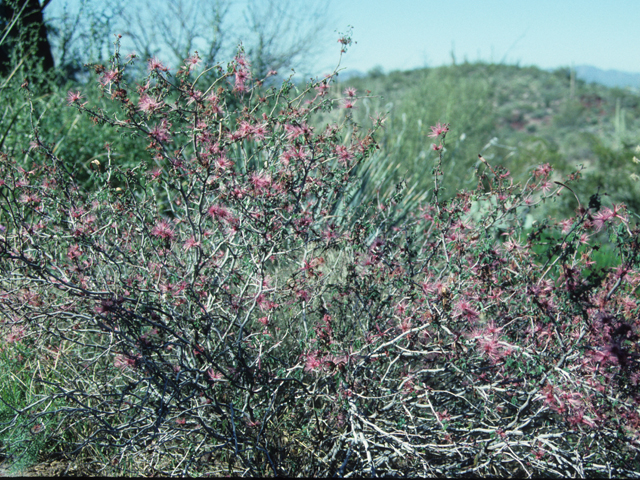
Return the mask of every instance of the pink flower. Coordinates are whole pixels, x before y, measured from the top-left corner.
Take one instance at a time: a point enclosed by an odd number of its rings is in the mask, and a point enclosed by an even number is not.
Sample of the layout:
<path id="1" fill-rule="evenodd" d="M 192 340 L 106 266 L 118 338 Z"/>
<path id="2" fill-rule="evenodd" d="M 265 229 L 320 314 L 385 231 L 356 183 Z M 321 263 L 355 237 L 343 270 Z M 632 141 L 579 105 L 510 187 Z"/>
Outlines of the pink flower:
<path id="1" fill-rule="evenodd" d="M 204 99 L 207 101 L 213 106 L 215 106 L 219 105 L 219 101 L 220 101 L 219 97 L 215 93 L 211 93 Z"/>
<path id="2" fill-rule="evenodd" d="M 20 326 L 13 326 L 12 329 L 11 333 L 9 333 L 6 337 L 6 342 L 9 343 L 19 342 L 25 335 L 25 328 Z"/>
<path id="3" fill-rule="evenodd" d="M 263 173 L 259 174 L 256 173 L 251 176 L 250 180 L 256 190 L 260 191 L 267 188 L 271 185 L 272 181 L 271 177 Z"/>
<path id="4" fill-rule="evenodd" d="M 356 100 L 352 98 L 348 97 L 342 99 L 344 109 L 351 109 L 355 108 L 355 104 Z"/>
<path id="5" fill-rule="evenodd" d="M 328 243 L 335 239 L 339 238 L 339 234 L 335 231 L 335 227 L 332 223 L 330 225 L 326 227 L 324 231 L 322 233 L 322 237 L 324 241 Z"/>
<path id="6" fill-rule="evenodd" d="M 437 151 L 438 151 L 442 150 L 443 146 L 441 145 L 432 144 L 431 146 L 432 150 Z"/>
<path id="7" fill-rule="evenodd" d="M 613 212 L 615 217 L 620 219 L 624 224 L 628 223 L 628 220 L 626 216 L 620 214 L 619 211 L 623 211 L 627 208 L 623 204 L 615 205 L 614 203 L 613 208 Z"/>
<path id="8" fill-rule="evenodd" d="M 254 140 L 264 140 L 268 132 L 266 123 L 261 123 L 263 124 L 257 124 L 253 126 L 252 125 L 251 134 Z"/>
<path id="9" fill-rule="evenodd" d="M 226 220 L 230 218 L 231 214 L 228 209 L 222 206 L 218 205 L 211 205 L 207 212 L 211 217 L 220 220 Z"/>
<path id="10" fill-rule="evenodd" d="M 210 106 L 209 105 L 210 110 L 213 115 L 221 115 L 224 113 L 223 109 L 219 106 L 219 102 L 220 100 L 217 94 L 211 93 L 204 99 L 209 102 Z"/>
<path id="11" fill-rule="evenodd" d="M 136 359 L 134 356 L 133 358 L 127 355 L 123 355 L 117 354 L 114 361 L 114 366 L 119 369 L 124 371 L 130 368 L 134 368 L 136 364 Z"/>
<path id="12" fill-rule="evenodd" d="M 271 302 L 268 298 L 267 299 L 263 293 L 256 298 L 256 303 L 262 311 L 268 311 L 273 309 L 277 307 L 278 305 L 272 301 Z"/>
<path id="13" fill-rule="evenodd" d="M 215 160 L 216 167 L 222 170 L 225 170 L 230 167 L 233 166 L 233 162 L 226 157 L 226 156 L 222 155 L 222 156 Z"/>
<path id="14" fill-rule="evenodd" d="M 569 218 L 559 222 L 559 224 L 562 228 L 562 234 L 566 234 L 570 232 L 573 225 L 574 218 Z"/>
<path id="15" fill-rule="evenodd" d="M 150 112 L 162 106 L 163 102 L 159 102 L 152 97 L 144 93 L 139 100 L 139 104 L 138 105 L 140 110 L 144 112 Z"/>
<path id="16" fill-rule="evenodd" d="M 189 71 L 190 71 L 195 68 L 200 64 L 201 60 L 196 51 L 194 55 L 190 56 L 185 60 L 185 64 L 187 65 Z"/>
<path id="17" fill-rule="evenodd" d="M 118 75 L 118 71 L 116 70 L 110 70 L 105 72 L 102 76 L 100 80 L 100 83 L 104 86 L 110 84 L 115 80 L 116 80 Z"/>
<path id="18" fill-rule="evenodd" d="M 67 256 L 69 260 L 73 260 L 81 256 L 82 252 L 77 244 L 74 244 L 68 248 Z"/>
<path id="19" fill-rule="evenodd" d="M 186 251 L 194 247 L 200 246 L 200 242 L 196 240 L 194 236 L 191 236 L 184 244 L 183 249 Z"/>
<path id="20" fill-rule="evenodd" d="M 448 421 L 451 419 L 450 414 L 449 414 L 447 409 L 446 409 L 442 412 L 436 412 L 436 415 L 439 421 Z"/>
<path id="21" fill-rule="evenodd" d="M 157 237 L 170 240 L 174 238 L 175 234 L 172 228 L 170 223 L 163 219 L 159 221 L 153 229 L 152 228 L 151 234 Z"/>
<path id="22" fill-rule="evenodd" d="M 619 299 L 619 302 L 626 312 L 630 312 L 636 308 L 637 308 L 637 303 L 632 297 L 626 296 Z"/>
<path id="23" fill-rule="evenodd" d="M 471 304 L 471 303 L 465 300 L 461 300 L 456 304 L 455 309 L 459 315 L 464 317 L 468 320 L 473 320 L 478 319 L 479 313 Z"/>
<path id="24" fill-rule="evenodd" d="M 406 317 L 408 318 L 403 319 L 401 323 L 400 322 L 400 327 L 403 333 L 405 333 L 410 330 L 414 326 L 410 317 Z"/>
<path id="25" fill-rule="evenodd" d="M 255 428 L 261 425 L 261 422 L 257 420 L 258 421 L 252 421 L 248 419 L 245 420 L 247 426 L 250 428 Z"/>
<path id="26" fill-rule="evenodd" d="M 552 167 L 547 163 L 548 164 L 539 165 L 534 171 L 534 176 L 537 177 L 547 177 L 552 170 Z"/>
<path id="27" fill-rule="evenodd" d="M 250 63 L 246 58 L 242 52 L 241 52 L 236 55 L 235 60 L 238 64 L 239 65 L 247 69 L 250 65 Z"/>
<path id="28" fill-rule="evenodd" d="M 251 132 L 251 125 L 248 121 L 244 120 L 242 121 L 241 121 L 238 128 L 237 133 L 240 138 L 248 136 Z"/>
<path id="29" fill-rule="evenodd" d="M 309 157 L 309 153 L 305 146 L 300 146 L 298 147 L 291 147 L 284 151 L 280 157 L 280 159 L 284 166 L 288 166 L 291 159 L 295 159 L 304 160 Z"/>
<path id="30" fill-rule="evenodd" d="M 322 82 L 322 83 L 316 86 L 315 89 L 319 96 L 325 96 L 328 91 L 330 87 L 329 86 L 326 82 Z"/>
<path id="31" fill-rule="evenodd" d="M 305 366 L 304 370 L 310 372 L 314 372 L 322 368 L 323 363 L 322 359 L 318 357 L 318 351 L 313 351 L 306 355 L 306 359 Z"/>
<path id="32" fill-rule="evenodd" d="M 497 360 L 500 356 L 498 341 L 495 337 L 491 336 L 492 337 L 481 337 L 477 338 L 478 346 L 480 352 L 486 355 L 493 361 Z"/>
<path id="33" fill-rule="evenodd" d="M 356 89 L 352 87 L 349 87 L 344 90 L 343 94 L 347 96 L 348 97 L 355 97 L 356 93 Z"/>
<path id="34" fill-rule="evenodd" d="M 610 352 L 612 351 L 608 348 L 601 350 L 595 350 L 590 352 L 594 361 L 597 362 L 603 362 L 605 363 L 610 362 L 616 365 L 617 361 L 617 357 Z"/>
<path id="35" fill-rule="evenodd" d="M 149 136 L 160 142 L 166 142 L 171 141 L 168 132 L 168 125 L 165 119 L 159 125 L 155 125 L 149 132 Z"/>
<path id="36" fill-rule="evenodd" d="M 153 170 L 152 170 L 150 174 L 153 180 L 154 180 L 160 177 L 162 173 L 162 169 L 161 168 L 157 168 Z"/>
<path id="37" fill-rule="evenodd" d="M 310 294 L 311 293 L 306 290 L 297 290 L 296 293 L 297 298 L 303 301 L 308 302 L 311 296 Z"/>
<path id="38" fill-rule="evenodd" d="M 494 335 L 498 334 L 502 331 L 504 327 L 496 327 L 494 322 L 492 319 L 486 326 L 486 332 L 490 335 Z"/>
<path id="39" fill-rule="evenodd" d="M 579 240 L 581 244 L 587 244 L 589 240 L 589 236 L 585 233 L 584 233 L 580 236 Z"/>
<path id="40" fill-rule="evenodd" d="M 28 203 L 35 204 L 40 203 L 40 199 L 36 194 L 30 193 L 22 193 L 18 201 L 20 203 Z"/>
<path id="41" fill-rule="evenodd" d="M 605 208 L 593 215 L 593 224 L 596 230 L 596 231 L 600 231 L 605 225 L 605 223 L 613 219 L 615 214 L 610 208 Z"/>
<path id="42" fill-rule="evenodd" d="M 344 166 L 346 167 L 347 166 L 349 161 L 353 158 L 353 154 L 343 145 L 339 145 L 335 147 L 335 151 L 338 157 L 339 162 Z"/>
<path id="43" fill-rule="evenodd" d="M 330 354 L 321 359 L 324 366 L 334 369 L 337 368 L 342 369 L 348 362 L 348 357 L 345 355 L 334 355 Z"/>
<path id="44" fill-rule="evenodd" d="M 148 67 L 149 71 L 159 70 L 160 71 L 168 71 L 168 68 L 163 65 L 156 57 L 152 57 L 148 62 Z"/>
<path id="45" fill-rule="evenodd" d="M 589 417 L 585 417 L 583 411 L 579 410 L 571 417 L 567 419 L 571 425 L 576 426 L 580 424 L 584 424 L 592 428 L 596 427 L 596 424 Z"/>
<path id="46" fill-rule="evenodd" d="M 222 373 L 216 372 L 213 368 L 209 368 L 211 369 L 208 369 L 207 374 L 210 380 L 215 382 L 218 381 L 222 381 L 223 377 Z"/>
<path id="47" fill-rule="evenodd" d="M 203 93 L 201 91 L 197 90 L 192 90 L 188 92 L 189 100 L 187 101 L 187 105 L 190 105 L 195 102 L 200 102 L 202 98 Z"/>
<path id="48" fill-rule="evenodd" d="M 443 125 L 438 122 L 435 126 L 431 126 L 432 133 L 427 136 L 430 137 L 435 138 L 449 131 L 449 126 L 450 125 L 446 124 Z"/>
<path id="49" fill-rule="evenodd" d="M 537 460 L 539 460 L 544 457 L 546 453 L 543 449 L 540 449 L 533 452 Z"/>
<path id="50" fill-rule="evenodd" d="M 83 97 L 80 93 L 79 91 L 74 92 L 72 91 L 68 91 L 67 96 L 67 103 L 70 105 L 80 101 Z"/>
<path id="51" fill-rule="evenodd" d="M 246 91 L 245 82 L 250 79 L 250 72 L 244 69 L 240 69 L 235 72 L 235 88 L 238 92 L 242 92 Z"/>
<path id="52" fill-rule="evenodd" d="M 287 133 L 286 137 L 290 140 L 293 140 L 301 136 L 310 134 L 312 131 L 310 127 L 304 122 L 300 125 L 296 125 L 286 124 L 285 123 L 284 128 Z"/>
<path id="53" fill-rule="evenodd" d="M 508 252 L 517 251 L 521 250 L 524 248 L 518 242 L 510 238 L 506 241 L 503 244 L 504 249 Z"/>
<path id="54" fill-rule="evenodd" d="M 443 283 L 442 282 L 430 283 L 426 282 L 422 284 L 423 291 L 428 295 L 440 295 L 444 292 L 445 288 Z"/>

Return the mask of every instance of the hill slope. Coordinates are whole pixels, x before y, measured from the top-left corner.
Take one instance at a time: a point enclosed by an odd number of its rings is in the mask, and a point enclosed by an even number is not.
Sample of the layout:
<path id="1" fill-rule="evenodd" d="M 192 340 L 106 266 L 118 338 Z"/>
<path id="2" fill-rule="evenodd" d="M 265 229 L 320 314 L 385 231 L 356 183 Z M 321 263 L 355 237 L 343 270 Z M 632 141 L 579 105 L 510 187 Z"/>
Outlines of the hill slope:
<path id="1" fill-rule="evenodd" d="M 640 174 L 640 167 L 632 161 L 635 147 L 640 143 L 640 96 L 632 91 L 592 84 L 573 78 L 568 68 L 549 72 L 536 68 L 478 63 L 458 65 L 384 74 L 378 72 L 359 78 L 351 78 L 337 86 L 340 92 L 347 86 L 355 87 L 361 95 L 370 90 L 372 95 L 361 102 L 353 118 L 366 125 L 375 111 L 387 112 L 388 118 L 385 131 L 379 139 L 385 164 L 393 165 L 393 182 L 405 178 L 416 192 L 427 190 L 433 185 L 430 170 L 435 153 L 430 149 L 429 126 L 439 122 L 451 123 L 451 130 L 447 137 L 445 168 L 445 184 L 451 196 L 460 188 L 473 189 L 477 181 L 475 174 L 479 152 L 492 163 L 503 164 L 520 181 L 538 164 L 550 162 L 557 172 L 555 179 L 560 181 L 571 172 L 582 169 L 583 180 L 575 189 L 584 204 L 595 193 L 609 195 L 609 202 L 623 201 L 636 213 L 640 213 L 640 188 L 633 175 Z M 575 199 L 566 198 L 566 204 L 559 203 L 544 209 L 549 213 L 559 210 L 570 211 L 578 205 Z"/>

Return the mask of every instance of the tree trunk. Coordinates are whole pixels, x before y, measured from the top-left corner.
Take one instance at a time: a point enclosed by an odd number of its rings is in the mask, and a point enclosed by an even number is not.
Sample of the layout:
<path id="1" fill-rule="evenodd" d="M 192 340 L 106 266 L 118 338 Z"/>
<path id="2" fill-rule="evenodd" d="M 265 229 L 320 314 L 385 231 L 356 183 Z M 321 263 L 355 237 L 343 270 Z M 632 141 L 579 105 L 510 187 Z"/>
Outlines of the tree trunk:
<path id="1" fill-rule="evenodd" d="M 43 17 L 43 10 L 51 0 L 45 0 L 42 6 L 39 0 L 20 0 L 13 2 L 2 0 L 0 4 L 0 27 L 4 36 L 5 31 L 13 22 L 17 14 L 21 16 L 12 27 L 0 48 L 0 74 L 7 74 L 12 66 L 9 65 L 11 48 L 20 48 L 20 55 L 32 54 L 41 60 L 43 70 L 48 71 L 54 68 L 54 62 L 49 41 L 47 37 L 47 31 Z"/>

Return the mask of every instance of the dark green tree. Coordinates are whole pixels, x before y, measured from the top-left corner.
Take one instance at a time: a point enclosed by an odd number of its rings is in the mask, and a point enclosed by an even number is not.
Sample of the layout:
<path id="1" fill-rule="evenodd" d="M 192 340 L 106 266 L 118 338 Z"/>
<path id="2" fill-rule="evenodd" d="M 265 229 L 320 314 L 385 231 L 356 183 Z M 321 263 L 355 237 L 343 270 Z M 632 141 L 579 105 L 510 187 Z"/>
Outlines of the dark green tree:
<path id="1" fill-rule="evenodd" d="M 47 29 L 43 16 L 43 11 L 51 0 L 44 0 L 41 4 L 40 0 L 1 0 L 0 5 L 0 74 L 4 76 L 8 74 L 19 65 L 31 65 L 35 62 L 40 63 L 44 72 L 54 69 L 54 61 L 49 41 L 47 35 Z"/>

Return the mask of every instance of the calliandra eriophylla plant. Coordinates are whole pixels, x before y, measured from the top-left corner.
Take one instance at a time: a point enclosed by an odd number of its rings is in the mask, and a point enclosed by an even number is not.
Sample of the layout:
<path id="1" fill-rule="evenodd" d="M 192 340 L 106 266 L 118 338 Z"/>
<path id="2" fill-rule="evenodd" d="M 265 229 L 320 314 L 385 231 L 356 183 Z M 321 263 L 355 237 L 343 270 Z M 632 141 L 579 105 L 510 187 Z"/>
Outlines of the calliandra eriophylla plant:
<path id="1" fill-rule="evenodd" d="M 3 352 L 37 352 L 36 401 L 20 409 L 4 428 L 25 429 L 64 443 L 67 453 L 89 452 L 104 471 L 253 475 L 638 475 L 639 419 L 638 409 L 638 233 L 622 205 L 602 206 L 596 194 L 569 219 L 543 221 L 524 233 L 520 210 L 571 192 L 572 177 L 553 182 L 550 165 L 536 166 L 525 185 L 514 185 L 505 169 L 482 161 L 478 189 L 443 202 L 438 196 L 448 125 L 433 126 L 434 190 L 430 200 L 399 225 L 394 222 L 394 200 L 350 205 L 349 190 L 358 183 L 358 166 L 375 153 L 374 131 L 361 132 L 348 113 L 357 106 L 357 91 L 334 92 L 327 77 L 299 89 L 289 81 L 268 89 L 251 76 L 250 63 L 242 51 L 206 85 L 194 54 L 173 77 L 157 59 L 149 60 L 149 75 L 135 87 L 124 83 L 126 67 L 117 50 L 109 67 L 96 66 L 103 91 L 122 111 L 112 117 L 73 91 L 68 103 L 118 135 L 134 135 L 148 143 L 149 156 L 126 170 L 110 159 L 92 164 L 96 190 L 83 190 L 34 125 L 34 139 L 25 160 L 2 156 L 0 198 L 0 292 Z M 614 269 L 599 269 L 592 259 L 600 241 L 609 241 L 620 260 Z M 315 112 L 342 107 L 342 121 L 321 129 L 310 125 Z"/>

